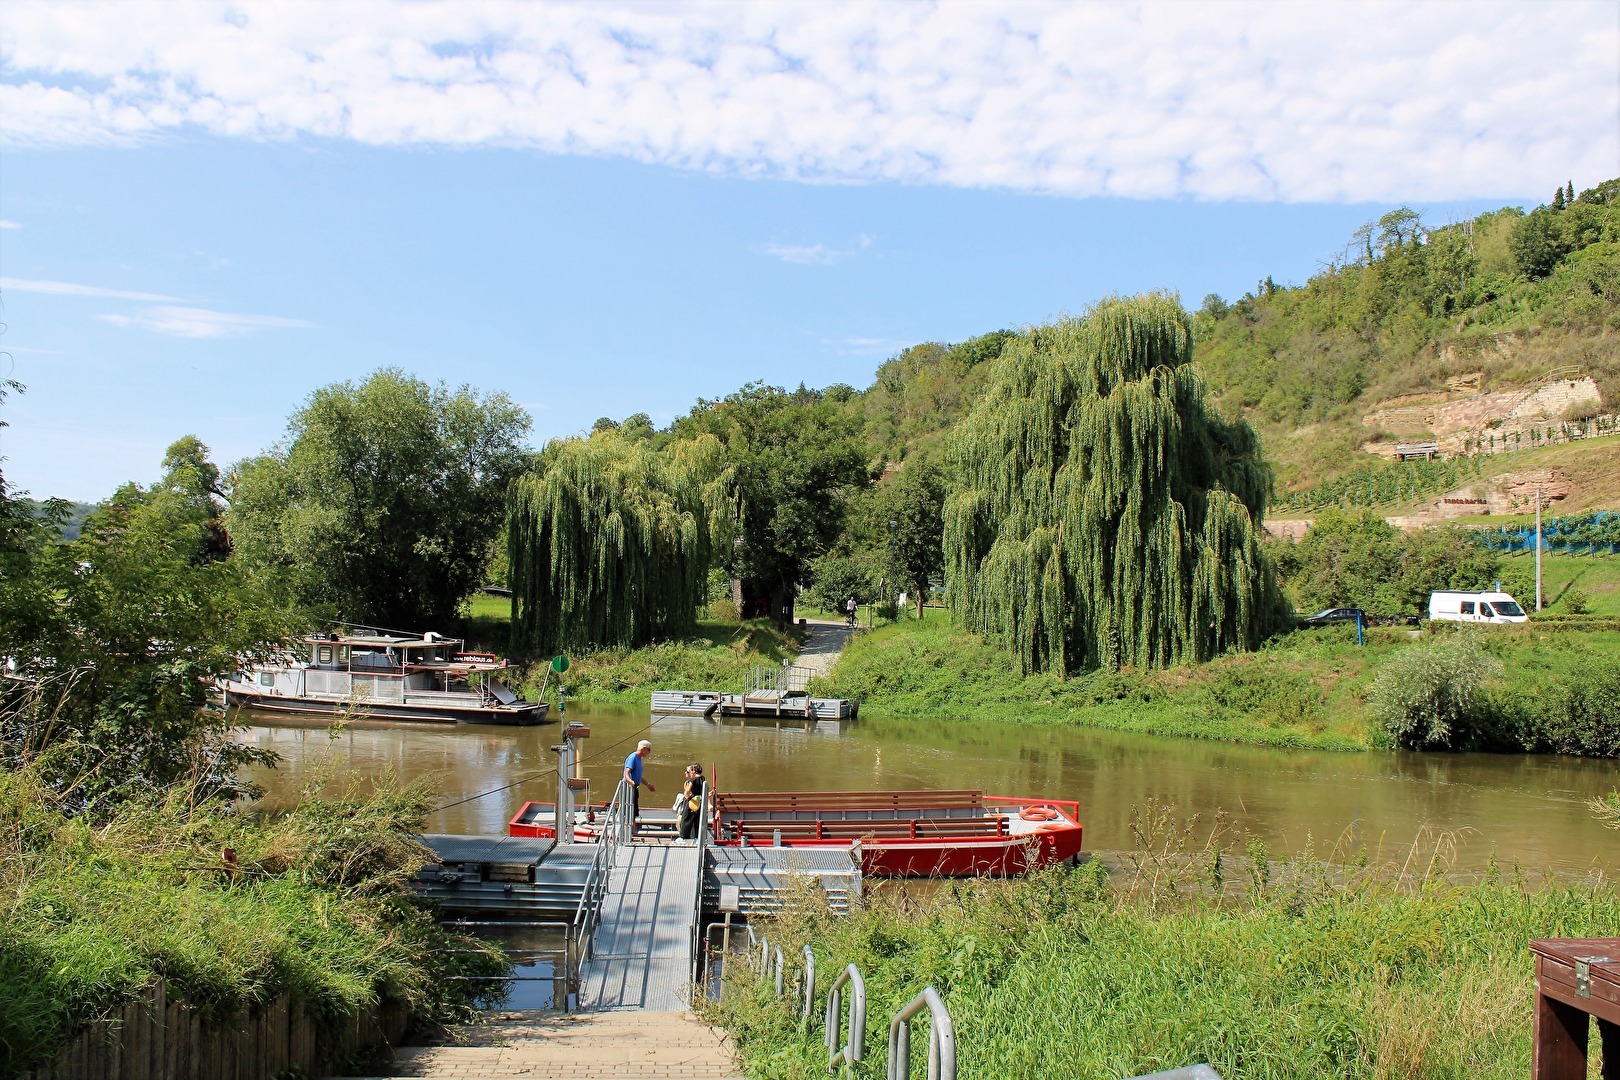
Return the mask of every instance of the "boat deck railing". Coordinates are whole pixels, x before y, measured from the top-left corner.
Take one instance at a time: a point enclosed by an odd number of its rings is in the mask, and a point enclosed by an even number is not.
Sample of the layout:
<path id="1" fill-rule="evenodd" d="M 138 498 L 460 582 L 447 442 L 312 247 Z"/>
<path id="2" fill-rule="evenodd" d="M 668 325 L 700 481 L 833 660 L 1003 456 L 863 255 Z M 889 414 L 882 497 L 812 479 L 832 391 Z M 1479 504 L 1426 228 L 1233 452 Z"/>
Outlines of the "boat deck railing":
<path id="1" fill-rule="evenodd" d="M 811 668 L 783 665 L 754 665 L 746 675 L 744 695 L 745 699 L 778 698 L 791 694 L 801 694 L 806 692 L 810 681 L 814 674 Z"/>

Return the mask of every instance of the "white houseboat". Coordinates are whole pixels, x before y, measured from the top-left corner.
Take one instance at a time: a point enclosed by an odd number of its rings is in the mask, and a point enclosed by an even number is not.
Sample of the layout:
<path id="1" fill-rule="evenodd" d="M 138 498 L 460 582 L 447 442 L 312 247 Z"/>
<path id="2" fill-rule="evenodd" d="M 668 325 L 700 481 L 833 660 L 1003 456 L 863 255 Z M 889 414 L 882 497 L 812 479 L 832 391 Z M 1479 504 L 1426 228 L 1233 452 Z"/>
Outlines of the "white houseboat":
<path id="1" fill-rule="evenodd" d="M 428 632 L 419 636 L 367 629 L 362 631 L 318 633 L 303 639 L 297 650 L 276 661 L 256 664 L 225 682 L 223 689 L 228 704 L 269 711 L 328 716 L 351 715 L 361 719 L 484 724 L 535 724 L 545 720 L 548 705 L 522 700 L 497 678 L 508 666 L 492 654 L 463 652 L 464 641 Z"/>

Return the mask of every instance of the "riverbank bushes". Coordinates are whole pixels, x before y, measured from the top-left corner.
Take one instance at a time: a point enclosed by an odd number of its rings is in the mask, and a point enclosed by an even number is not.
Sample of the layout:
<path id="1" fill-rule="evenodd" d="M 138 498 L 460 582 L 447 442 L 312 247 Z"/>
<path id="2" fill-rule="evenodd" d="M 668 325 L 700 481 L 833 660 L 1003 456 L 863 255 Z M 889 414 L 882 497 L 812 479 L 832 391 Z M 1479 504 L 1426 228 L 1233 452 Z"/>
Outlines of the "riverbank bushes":
<path id="1" fill-rule="evenodd" d="M 864 1075 L 884 1073 L 886 1022 L 926 984 L 938 988 L 954 1019 L 959 1077 L 1005 1080 L 1062 1076 L 1133 1076 L 1205 1061 L 1228 1080 L 1420 1077 L 1517 1078 L 1529 1073 L 1533 983 L 1530 938 L 1612 934 L 1620 921 L 1620 895 L 1609 882 L 1535 883 L 1493 872 L 1479 885 L 1448 884 L 1422 856 L 1395 873 L 1347 870 L 1302 857 L 1285 864 L 1222 861 L 1212 849 L 1196 860 L 1139 857 L 1135 869 L 1110 878 L 1096 862 L 1072 872 L 1051 869 L 1021 882 L 953 881 L 919 899 L 903 891 L 879 892 L 847 918 L 807 901 L 769 930 L 790 959 L 808 942 L 823 973 L 856 963 L 866 979 L 869 1023 Z M 751 1075 L 772 1080 L 824 1076 L 827 1058 L 819 1019 L 801 1026 L 796 1001 L 775 999 L 771 985 L 738 963 L 714 1015 L 735 1041 Z M 928 1041 L 920 1019 L 912 1043 L 916 1076 Z"/>
<path id="2" fill-rule="evenodd" d="M 741 692 L 747 669 L 754 664 L 778 665 L 796 655 L 800 638 L 797 628 L 779 629 L 768 618 L 740 622 L 717 620 L 699 621 L 696 634 L 678 640 L 655 643 L 638 649 L 604 649 L 573 656 L 565 680 L 569 700 L 646 706 L 653 689 L 685 689 Z M 533 700 L 545 678 L 545 664 L 535 664 L 523 677 L 524 692 Z M 547 696 L 552 697 L 556 680 L 554 675 Z"/>
<path id="3" fill-rule="evenodd" d="M 1607 672 L 1620 671 L 1620 632 L 1530 625 L 1488 627 L 1471 633 L 1450 627 L 1426 630 L 1416 642 L 1405 628 L 1369 628 L 1360 647 L 1352 624 L 1282 634 L 1253 654 L 1231 654 L 1206 663 L 1153 672 L 1101 671 L 1065 680 L 1044 673 L 1020 678 L 1006 653 L 943 618 L 902 622 L 857 636 L 816 693 L 860 699 L 865 714 L 1057 723 L 1266 745 L 1352 750 L 1399 744 L 1398 734 L 1383 728 L 1368 703 L 1378 673 L 1419 650 L 1465 637 L 1475 642 L 1486 666 L 1483 691 L 1447 731 L 1444 747 L 1613 755 L 1615 713 L 1606 711 Z"/>
<path id="4" fill-rule="evenodd" d="M 496 982 L 448 980 L 449 975 L 501 976 L 508 968 L 498 949 L 437 928 L 430 912 L 410 899 L 409 881 L 428 855 L 412 837 L 433 803 L 424 788 L 368 784 L 365 797 L 354 791 L 321 801 L 306 799 L 282 817 L 254 818 L 214 802 L 193 802 L 194 789 L 182 784 L 127 801 L 98 821 L 63 815 L 63 797 L 51 791 L 34 768 L 0 772 L 0 1075 L 11 1075 L 49 1060 L 79 1026 L 123 1005 L 159 977 L 213 1019 L 232 1019 L 289 991 L 313 1012 L 338 1024 L 385 999 L 404 1005 L 417 1023 L 458 1018 Z"/>

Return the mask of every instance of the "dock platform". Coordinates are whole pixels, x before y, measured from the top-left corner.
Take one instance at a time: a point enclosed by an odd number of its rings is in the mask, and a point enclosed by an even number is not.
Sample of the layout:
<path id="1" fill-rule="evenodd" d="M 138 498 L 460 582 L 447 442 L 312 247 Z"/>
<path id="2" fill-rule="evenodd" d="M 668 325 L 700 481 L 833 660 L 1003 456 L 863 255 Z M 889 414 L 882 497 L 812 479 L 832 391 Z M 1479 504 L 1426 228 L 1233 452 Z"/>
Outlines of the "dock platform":
<path id="1" fill-rule="evenodd" d="M 659 844 L 627 844 L 611 873 L 591 956 L 580 973 L 579 1006 L 584 1010 L 640 1009 L 675 1012 L 688 1007 L 695 961 L 693 920 L 699 917 L 697 906 L 700 871 L 699 848 Z"/>

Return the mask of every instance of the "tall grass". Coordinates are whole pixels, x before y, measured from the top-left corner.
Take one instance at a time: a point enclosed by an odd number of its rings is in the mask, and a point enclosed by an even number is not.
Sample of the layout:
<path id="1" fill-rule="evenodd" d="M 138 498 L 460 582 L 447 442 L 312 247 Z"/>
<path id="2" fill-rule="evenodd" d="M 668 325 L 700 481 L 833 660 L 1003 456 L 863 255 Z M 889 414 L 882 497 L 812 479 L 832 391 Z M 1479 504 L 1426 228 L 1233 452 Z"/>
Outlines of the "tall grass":
<path id="1" fill-rule="evenodd" d="M 284 816 L 262 819 L 194 800 L 185 786 L 151 793 L 96 821 L 66 817 L 32 769 L 0 773 L 0 1076 L 47 1060 L 79 1026 L 126 1002 L 159 977 L 215 1018 L 230 1018 L 289 991 L 314 1011 L 337 1022 L 385 999 L 403 1003 L 418 1021 L 460 1016 L 476 996 L 465 989 L 499 983 L 446 981 L 451 974 L 499 975 L 507 969 L 499 950 L 439 930 L 429 912 L 409 898 L 409 880 L 429 856 L 411 836 L 433 802 L 426 789 L 381 783 L 361 797 L 358 787 L 324 803 L 308 799 Z"/>
<path id="2" fill-rule="evenodd" d="M 940 990 L 953 1016 L 962 1078 L 1125 1077 L 1207 1061 L 1227 1080 L 1301 1080 L 1321 1078 L 1520 1078 L 1529 1072 L 1533 967 L 1526 945 L 1532 937 L 1612 935 L 1620 930 L 1620 896 L 1608 881 L 1534 882 L 1494 872 L 1475 884 L 1448 883 L 1443 874 L 1445 837 L 1431 837 L 1387 866 L 1343 865 L 1303 856 L 1278 865 L 1256 844 L 1245 856 L 1223 852 L 1219 843 L 1187 844 L 1173 815 L 1151 812 L 1143 817 L 1146 847 L 1112 876 L 1094 861 L 1072 872 L 1054 868 L 1019 882 L 948 882 L 921 900 L 897 891 L 879 893 L 848 918 L 835 918 L 819 903 L 803 901 L 769 931 L 790 958 L 809 942 L 823 974 L 855 962 L 864 974 L 869 998 L 867 1056 L 857 1075 L 883 1075 L 887 1019 L 927 984 Z M 795 1001 L 775 1001 L 770 984 L 736 964 L 713 1018 L 727 1027 L 752 1075 L 771 1080 L 824 1076 L 827 1061 L 819 1020 L 801 1027 Z M 925 1039 L 920 1030 L 913 1040 L 913 1075 L 919 1075 Z"/>

